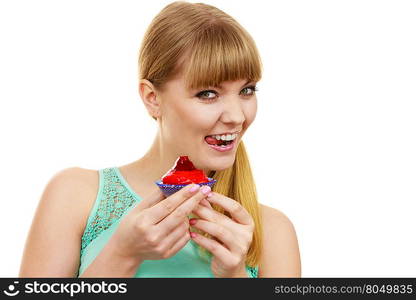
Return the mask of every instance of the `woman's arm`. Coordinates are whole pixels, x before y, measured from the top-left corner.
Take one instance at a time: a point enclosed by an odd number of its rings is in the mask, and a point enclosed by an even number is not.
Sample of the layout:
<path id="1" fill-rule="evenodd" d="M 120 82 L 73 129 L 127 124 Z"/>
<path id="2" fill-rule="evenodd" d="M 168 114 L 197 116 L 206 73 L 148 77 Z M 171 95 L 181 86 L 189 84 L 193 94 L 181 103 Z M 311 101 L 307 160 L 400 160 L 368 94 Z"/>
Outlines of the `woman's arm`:
<path id="1" fill-rule="evenodd" d="M 261 204 L 263 220 L 264 236 L 264 246 L 261 259 L 259 266 L 259 277 L 301 277 L 301 263 L 298 242 L 294 226 L 287 216 L 278 210 Z"/>
<path id="2" fill-rule="evenodd" d="M 78 274 L 80 278 L 87 277 L 128 277 L 126 278 L 133 277 L 142 262 L 142 260 L 133 258 L 124 257 L 118 253 L 117 254 L 116 248 L 112 239 L 110 239 L 101 252 L 82 274 Z"/>
<path id="3" fill-rule="evenodd" d="M 32 222 L 26 242 L 20 268 L 19 277 L 76 277 L 79 266 L 81 239 L 89 213 L 97 196 L 98 184 L 98 172 L 74 167 L 62 170 L 52 177 L 46 186 L 43 192 Z"/>

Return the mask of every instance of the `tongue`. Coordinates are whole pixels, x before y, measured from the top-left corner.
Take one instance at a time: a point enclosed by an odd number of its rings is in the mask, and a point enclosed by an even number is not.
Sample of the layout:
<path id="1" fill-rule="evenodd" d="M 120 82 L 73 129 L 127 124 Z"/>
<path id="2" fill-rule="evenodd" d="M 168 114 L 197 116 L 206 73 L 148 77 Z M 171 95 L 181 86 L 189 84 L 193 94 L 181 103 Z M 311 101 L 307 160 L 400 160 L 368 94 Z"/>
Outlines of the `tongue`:
<path id="1" fill-rule="evenodd" d="M 208 137 L 205 137 L 205 141 L 209 144 L 214 145 L 219 145 L 221 142 L 221 140 L 217 140 L 217 139 L 210 136 L 206 136 Z"/>

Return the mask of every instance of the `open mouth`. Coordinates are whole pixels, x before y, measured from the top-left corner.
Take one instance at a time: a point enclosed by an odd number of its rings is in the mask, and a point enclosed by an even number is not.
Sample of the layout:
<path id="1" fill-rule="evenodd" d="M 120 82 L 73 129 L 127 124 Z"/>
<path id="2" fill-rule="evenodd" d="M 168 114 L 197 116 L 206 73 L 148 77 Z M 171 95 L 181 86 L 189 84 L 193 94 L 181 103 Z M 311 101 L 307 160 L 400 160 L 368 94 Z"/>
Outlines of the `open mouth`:
<path id="1" fill-rule="evenodd" d="M 209 145 L 214 146 L 225 147 L 232 144 L 236 140 L 238 135 L 236 134 L 229 134 L 225 135 L 221 135 L 207 136 L 206 135 L 205 140 Z"/>
<path id="2" fill-rule="evenodd" d="M 205 140 L 208 144 L 212 145 L 221 146 L 226 146 L 234 142 L 234 140 L 226 141 L 227 140 L 222 141 L 224 140 L 215 140 L 215 141 L 206 137 Z"/>

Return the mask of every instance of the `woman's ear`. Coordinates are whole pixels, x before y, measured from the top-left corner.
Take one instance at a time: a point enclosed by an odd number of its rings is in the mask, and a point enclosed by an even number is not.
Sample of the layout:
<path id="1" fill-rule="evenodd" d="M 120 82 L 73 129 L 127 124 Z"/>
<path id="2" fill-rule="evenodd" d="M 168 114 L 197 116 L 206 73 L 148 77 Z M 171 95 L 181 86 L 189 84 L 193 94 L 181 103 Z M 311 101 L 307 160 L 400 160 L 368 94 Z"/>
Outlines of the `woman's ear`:
<path id="1" fill-rule="evenodd" d="M 150 116 L 151 116 L 155 119 L 159 118 L 160 116 L 160 102 L 158 98 L 157 99 L 157 94 L 156 90 L 154 86 L 150 81 L 145 79 L 141 79 L 139 83 L 139 93 L 142 100 Z"/>

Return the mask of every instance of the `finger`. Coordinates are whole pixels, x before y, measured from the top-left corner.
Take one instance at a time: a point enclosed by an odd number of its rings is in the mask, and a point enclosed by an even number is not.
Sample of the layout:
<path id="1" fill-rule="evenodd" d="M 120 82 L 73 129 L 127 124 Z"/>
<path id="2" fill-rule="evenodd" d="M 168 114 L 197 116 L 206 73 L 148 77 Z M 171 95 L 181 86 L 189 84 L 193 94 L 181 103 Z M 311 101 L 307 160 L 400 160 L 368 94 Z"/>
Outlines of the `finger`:
<path id="1" fill-rule="evenodd" d="M 182 238 L 180 238 L 168 252 L 168 258 L 174 255 L 175 254 L 186 245 L 189 240 L 191 239 L 190 235 L 191 234 L 187 231 Z"/>
<path id="2" fill-rule="evenodd" d="M 159 223 L 157 224 L 163 232 L 169 232 L 185 219 L 187 219 L 187 217 L 192 211 L 199 203 L 210 191 L 210 186 L 205 186 L 199 190 L 196 194 L 176 208 L 175 210 Z"/>
<path id="3" fill-rule="evenodd" d="M 232 252 L 238 253 L 240 251 L 240 247 L 236 243 L 236 239 L 233 233 L 225 227 L 215 223 L 208 221 L 200 219 L 191 219 L 195 222 L 190 225 L 195 228 L 199 229 L 215 237 L 220 241 Z"/>
<path id="4" fill-rule="evenodd" d="M 209 202 L 209 200 L 208 202 L 205 198 L 201 200 L 200 204 L 209 208 L 213 208 L 212 207 Z"/>
<path id="5" fill-rule="evenodd" d="M 191 218 L 200 217 L 198 218 L 203 218 L 200 214 L 200 209 L 198 208 L 202 207 L 204 207 L 200 204 L 196 206 L 192 212 L 190 216 Z"/>
<path id="6" fill-rule="evenodd" d="M 231 261 L 233 257 L 231 252 L 218 242 L 214 240 L 197 233 L 192 233 L 192 240 L 196 242 L 199 245 L 206 249 L 210 252 L 218 259 L 225 264 L 226 264 L 227 261 Z"/>
<path id="7" fill-rule="evenodd" d="M 188 233 L 189 231 L 189 221 L 185 220 L 176 227 L 173 231 L 168 233 L 163 242 L 163 244 L 167 246 L 165 247 L 168 249 L 172 248 L 182 237 L 183 235 Z"/>
<path id="8" fill-rule="evenodd" d="M 241 226 L 241 225 L 237 223 L 224 214 L 220 213 L 213 209 L 210 209 L 206 207 L 201 205 L 197 205 L 193 212 L 197 214 L 199 217 L 214 223 L 216 223 L 229 228 L 230 229 L 235 230 L 239 227 L 236 226 Z"/>
<path id="9" fill-rule="evenodd" d="M 151 207 L 158 203 L 162 200 L 165 199 L 165 195 L 162 193 L 160 189 L 154 190 L 149 196 L 143 199 L 138 203 L 134 209 L 134 210 L 141 211 L 144 209 Z"/>
<path id="10" fill-rule="evenodd" d="M 241 224 L 248 225 L 252 225 L 253 220 L 252 219 L 250 215 L 247 211 L 240 203 L 221 194 L 215 193 L 217 192 L 212 192 L 208 198 L 207 196 L 207 200 L 211 203 L 217 204 L 218 205 L 222 207 L 227 211 L 230 213 L 234 220 Z"/>
<path id="11" fill-rule="evenodd" d="M 149 208 L 148 207 L 149 215 L 149 219 L 148 219 L 151 224 L 156 224 L 167 216 L 186 200 L 193 196 L 199 190 L 200 186 L 196 184 L 190 184 L 177 192 L 168 197 L 164 200 Z"/>

